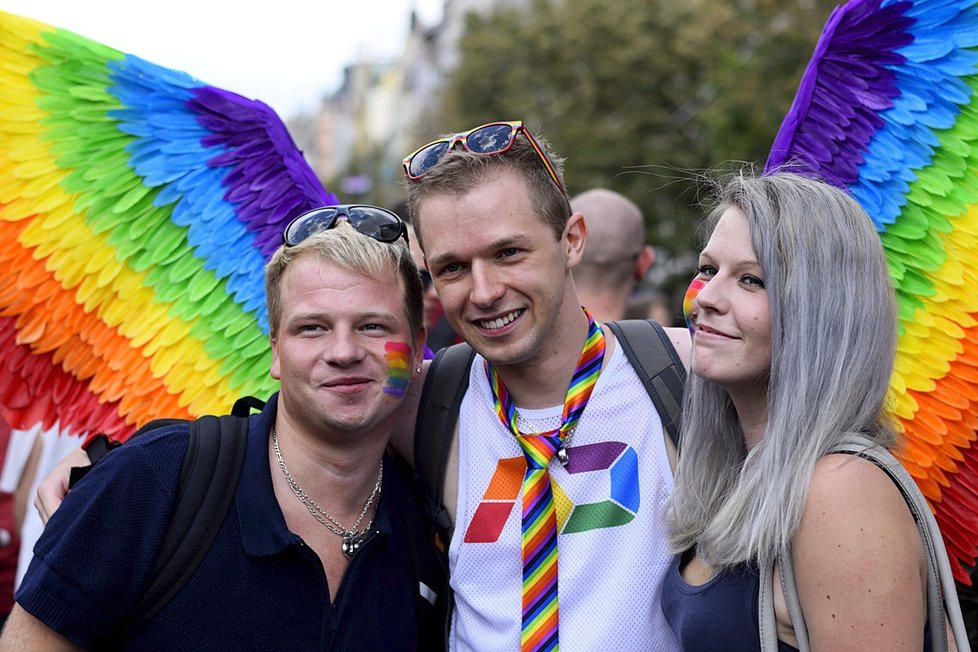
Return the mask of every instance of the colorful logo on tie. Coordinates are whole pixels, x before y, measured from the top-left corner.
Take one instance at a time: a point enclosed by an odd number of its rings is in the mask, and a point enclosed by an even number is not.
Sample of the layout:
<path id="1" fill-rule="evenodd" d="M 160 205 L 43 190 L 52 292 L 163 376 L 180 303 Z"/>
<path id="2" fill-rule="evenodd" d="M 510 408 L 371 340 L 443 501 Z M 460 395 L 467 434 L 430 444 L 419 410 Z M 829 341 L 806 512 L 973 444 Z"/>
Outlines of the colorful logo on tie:
<path id="1" fill-rule="evenodd" d="M 596 444 L 575 446 L 568 449 L 567 472 L 571 475 L 607 470 L 610 477 L 610 497 L 603 502 L 575 505 L 551 474 L 559 535 L 624 525 L 634 519 L 640 507 L 640 492 L 637 452 L 630 446 L 621 442 L 603 442 Z M 519 497 L 526 466 L 525 456 L 500 459 L 481 502 L 466 531 L 464 539 L 465 543 L 492 543 L 497 541 Z"/>
<path id="2" fill-rule="evenodd" d="M 410 350 L 407 344 L 396 342 L 387 342 L 385 346 L 388 369 L 388 378 L 383 392 L 398 397 L 403 397 L 406 392 L 410 378 L 409 363 Z"/>

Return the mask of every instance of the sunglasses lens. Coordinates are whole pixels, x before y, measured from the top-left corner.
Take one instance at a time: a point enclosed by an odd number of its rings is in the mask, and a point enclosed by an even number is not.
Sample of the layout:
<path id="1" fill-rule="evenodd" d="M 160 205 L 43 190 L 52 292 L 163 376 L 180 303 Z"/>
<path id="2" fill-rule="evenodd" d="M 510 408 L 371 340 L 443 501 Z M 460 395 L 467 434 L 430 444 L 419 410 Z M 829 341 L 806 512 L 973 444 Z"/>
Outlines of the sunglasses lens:
<path id="1" fill-rule="evenodd" d="M 321 208 L 301 215 L 291 222 L 283 234 L 283 239 L 286 245 L 295 246 L 316 233 L 330 229 L 335 223 L 338 212 L 335 208 Z"/>
<path id="2" fill-rule="evenodd" d="M 466 146 L 471 152 L 479 154 L 490 154 L 502 152 L 510 147 L 516 131 L 510 124 L 497 124 L 483 127 L 476 130 L 469 134 L 466 140 Z"/>
<path id="3" fill-rule="evenodd" d="M 363 206 L 350 208 L 348 217 L 352 226 L 360 233 L 383 242 L 394 242 L 406 232 L 402 221 L 394 215 L 385 211 L 375 208 Z"/>
<path id="4" fill-rule="evenodd" d="M 410 160 L 408 172 L 412 178 L 418 178 L 424 175 L 439 162 L 448 150 L 449 144 L 447 141 L 440 141 L 432 144 L 416 153 Z"/>

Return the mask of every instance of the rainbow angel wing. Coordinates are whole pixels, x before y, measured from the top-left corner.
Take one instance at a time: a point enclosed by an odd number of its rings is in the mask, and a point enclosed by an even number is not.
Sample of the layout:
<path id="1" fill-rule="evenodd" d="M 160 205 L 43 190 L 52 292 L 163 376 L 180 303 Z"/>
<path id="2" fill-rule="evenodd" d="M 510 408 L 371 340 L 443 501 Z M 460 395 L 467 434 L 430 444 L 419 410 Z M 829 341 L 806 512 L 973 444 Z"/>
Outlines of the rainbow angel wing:
<path id="1" fill-rule="evenodd" d="M 812 172 L 850 191 L 865 208 L 880 233 L 899 300 L 900 337 L 891 387 L 897 416 L 909 439 L 901 458 L 934 509 L 959 580 L 970 584 L 966 567 L 974 565 L 978 548 L 978 195 L 978 2 L 973 0 L 853 0 L 830 14 L 793 104 L 773 144 L 767 168 L 785 167 Z"/>
<path id="2" fill-rule="evenodd" d="M 279 244 L 287 221 L 305 210 L 337 201 L 318 181 L 271 108 L 48 25 L 0 12 L 0 259 L 0 406 L 6 419 L 17 428 L 56 424 L 75 433 L 100 430 L 124 440 L 137 426 L 157 417 L 186 417 L 227 412 L 236 398 L 248 394 L 264 396 L 273 390 L 262 267 Z"/>

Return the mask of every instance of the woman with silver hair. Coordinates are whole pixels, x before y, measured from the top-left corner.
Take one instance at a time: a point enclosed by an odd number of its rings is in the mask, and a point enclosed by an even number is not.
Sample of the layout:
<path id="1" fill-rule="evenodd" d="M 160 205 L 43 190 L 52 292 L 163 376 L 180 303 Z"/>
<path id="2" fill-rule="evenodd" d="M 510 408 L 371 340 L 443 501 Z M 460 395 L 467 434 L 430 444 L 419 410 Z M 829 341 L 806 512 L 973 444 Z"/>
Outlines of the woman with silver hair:
<path id="1" fill-rule="evenodd" d="M 689 293 L 688 317 L 693 340 L 692 371 L 685 398 L 682 448 L 668 518 L 677 562 L 663 584 L 663 609 L 685 650 L 761 650 L 766 592 L 772 586 L 778 650 L 931 650 L 927 595 L 928 561 L 924 540 L 899 488 L 878 465 L 857 455 L 832 453 L 834 448 L 856 436 L 864 449 L 892 449 L 897 443 L 886 405 L 898 334 L 895 300 L 880 240 L 868 216 L 847 193 L 821 182 L 784 172 L 763 177 L 733 176 L 722 190 L 718 208 L 709 216 L 710 235 Z M 797 595 L 801 611 L 789 611 L 788 603 Z"/>

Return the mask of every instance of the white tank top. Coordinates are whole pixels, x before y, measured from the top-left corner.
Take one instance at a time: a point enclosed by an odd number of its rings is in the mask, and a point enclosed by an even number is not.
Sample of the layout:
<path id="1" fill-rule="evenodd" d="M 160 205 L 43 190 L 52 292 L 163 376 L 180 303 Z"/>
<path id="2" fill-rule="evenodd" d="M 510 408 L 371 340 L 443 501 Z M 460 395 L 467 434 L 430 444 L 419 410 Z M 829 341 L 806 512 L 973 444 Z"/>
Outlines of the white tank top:
<path id="1" fill-rule="evenodd" d="M 673 484 L 659 416 L 633 368 L 617 345 L 594 389 L 569 446 L 567 467 L 551 461 L 558 526 L 558 585 L 561 652 L 612 650 L 679 651 L 679 646 L 660 609 L 661 584 L 671 559 L 663 517 L 664 506 Z M 455 528 L 449 550 L 451 584 L 456 596 L 450 639 L 451 650 L 519 650 L 521 623 L 521 483 L 526 466 L 521 449 L 496 415 L 482 357 L 477 354 L 470 372 L 470 385 L 461 405 L 459 419 L 459 495 Z M 519 410 L 523 431 L 534 432 L 559 425 L 563 405 L 543 410 Z"/>

